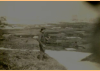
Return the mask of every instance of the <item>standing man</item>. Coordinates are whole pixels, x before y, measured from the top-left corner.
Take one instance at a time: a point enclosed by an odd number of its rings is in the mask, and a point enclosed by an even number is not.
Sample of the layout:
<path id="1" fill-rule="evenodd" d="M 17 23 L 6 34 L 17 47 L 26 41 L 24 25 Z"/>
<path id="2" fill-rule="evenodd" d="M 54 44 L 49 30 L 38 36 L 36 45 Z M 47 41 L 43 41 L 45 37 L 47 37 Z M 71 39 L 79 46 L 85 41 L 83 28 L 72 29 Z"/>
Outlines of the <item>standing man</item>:
<path id="1" fill-rule="evenodd" d="M 77 49 L 78 49 L 79 46 L 78 45 L 76 40 L 74 43 L 74 48 Z"/>
<path id="2" fill-rule="evenodd" d="M 84 49 L 86 48 L 83 46 L 79 46 L 77 42 L 78 41 L 75 41 L 74 46 L 75 49 L 79 49 L 79 47 L 82 47 Z"/>
<path id="3" fill-rule="evenodd" d="M 38 39 L 40 50 L 40 60 L 43 60 L 45 53 L 45 47 L 44 43 L 45 39 L 44 34 L 44 30 L 47 28 L 42 27 L 40 31 L 39 38 Z"/>

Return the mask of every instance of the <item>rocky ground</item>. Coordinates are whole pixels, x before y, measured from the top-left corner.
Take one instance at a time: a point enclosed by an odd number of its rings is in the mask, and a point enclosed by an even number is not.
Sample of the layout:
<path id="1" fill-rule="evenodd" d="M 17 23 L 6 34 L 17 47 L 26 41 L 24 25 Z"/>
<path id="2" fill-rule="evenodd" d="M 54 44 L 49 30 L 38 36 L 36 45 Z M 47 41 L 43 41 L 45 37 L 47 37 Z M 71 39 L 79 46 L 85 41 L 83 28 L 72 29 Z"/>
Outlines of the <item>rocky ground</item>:
<path id="1" fill-rule="evenodd" d="M 38 55 L 39 55 L 39 51 L 30 51 L 26 50 L 28 51 L 14 50 L 6 50 L 2 49 L 4 50 L 0 50 L 0 69 L 3 70 L 66 70 L 66 68 L 57 62 L 57 61 L 50 57 L 46 54 L 43 61 L 41 60 L 39 60 Z"/>

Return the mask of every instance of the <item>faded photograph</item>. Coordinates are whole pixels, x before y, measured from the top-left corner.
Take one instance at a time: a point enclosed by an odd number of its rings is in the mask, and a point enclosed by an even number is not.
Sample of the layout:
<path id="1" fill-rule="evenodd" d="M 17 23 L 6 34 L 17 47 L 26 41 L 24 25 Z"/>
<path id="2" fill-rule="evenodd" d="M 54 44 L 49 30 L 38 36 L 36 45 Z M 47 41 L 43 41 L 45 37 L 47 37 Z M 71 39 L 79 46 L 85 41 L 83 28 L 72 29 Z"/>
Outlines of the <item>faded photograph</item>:
<path id="1" fill-rule="evenodd" d="M 82 1 L 0 1 L 0 70 L 100 70 L 100 2 L 98 1 L 86 1 L 88 2 Z"/>

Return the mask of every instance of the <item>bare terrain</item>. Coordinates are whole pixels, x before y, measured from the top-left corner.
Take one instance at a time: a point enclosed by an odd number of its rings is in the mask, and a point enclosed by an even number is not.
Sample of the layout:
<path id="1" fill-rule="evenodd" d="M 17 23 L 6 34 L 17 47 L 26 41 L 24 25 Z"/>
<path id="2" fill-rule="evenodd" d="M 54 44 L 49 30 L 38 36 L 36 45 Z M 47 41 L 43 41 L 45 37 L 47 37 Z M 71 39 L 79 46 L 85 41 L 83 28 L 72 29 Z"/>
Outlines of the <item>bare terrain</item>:
<path id="1" fill-rule="evenodd" d="M 90 49 L 90 41 L 89 43 L 91 33 L 90 31 L 92 27 L 93 26 L 87 23 L 68 23 L 62 22 L 58 24 L 52 24 L 44 25 L 46 24 L 40 25 L 19 25 L 19 24 L 7 26 L 8 27 L 3 28 L 3 31 L 5 31 L 5 34 L 3 34 L 4 39 L 5 40 L 1 41 L 1 49 L 0 47 L 1 52 L 0 52 L 2 57 L 1 58 L 1 64 L 0 69 L 16 70 L 58 70 L 75 69 L 100 69 L 92 63 L 94 65 L 90 66 L 91 62 L 89 63 L 83 62 L 88 60 L 93 62 L 95 59 L 91 55 L 92 60 L 87 59 L 86 57 L 90 55 L 88 54 L 91 54 Z M 50 40 L 45 42 L 46 48 L 46 56 L 47 56 L 46 58 L 45 56 L 43 61 L 39 60 L 38 56 L 39 54 L 39 48 L 38 43 L 35 37 L 37 36 L 41 27 L 45 26 L 47 30 L 45 31 L 46 33 L 46 37 L 49 35 L 51 37 Z M 79 46 L 80 45 L 84 47 L 85 48 L 79 47 L 77 51 L 76 49 L 71 51 L 65 50 L 68 48 L 74 48 L 74 42 L 77 41 Z M 82 67 L 77 67 L 80 66 Z M 88 66 L 85 66 L 86 65 Z M 84 66 L 86 67 L 83 67 Z M 92 67 L 93 66 L 95 67 Z"/>

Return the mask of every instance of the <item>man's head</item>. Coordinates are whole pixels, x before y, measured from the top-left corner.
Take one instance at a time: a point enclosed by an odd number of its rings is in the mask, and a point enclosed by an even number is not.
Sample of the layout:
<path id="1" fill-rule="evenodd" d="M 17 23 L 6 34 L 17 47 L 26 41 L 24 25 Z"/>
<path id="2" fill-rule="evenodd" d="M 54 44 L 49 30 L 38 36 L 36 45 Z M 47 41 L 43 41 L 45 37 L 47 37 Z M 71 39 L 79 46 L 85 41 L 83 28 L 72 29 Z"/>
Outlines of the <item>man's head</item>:
<path id="1" fill-rule="evenodd" d="M 74 42 L 77 43 L 77 41 Z"/>
<path id="2" fill-rule="evenodd" d="M 41 33 L 43 33 L 46 28 L 44 27 L 43 26 L 40 30 Z"/>

